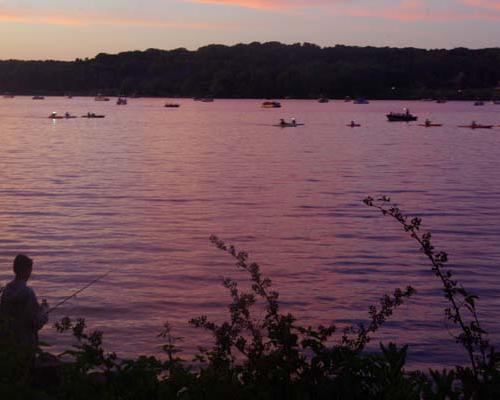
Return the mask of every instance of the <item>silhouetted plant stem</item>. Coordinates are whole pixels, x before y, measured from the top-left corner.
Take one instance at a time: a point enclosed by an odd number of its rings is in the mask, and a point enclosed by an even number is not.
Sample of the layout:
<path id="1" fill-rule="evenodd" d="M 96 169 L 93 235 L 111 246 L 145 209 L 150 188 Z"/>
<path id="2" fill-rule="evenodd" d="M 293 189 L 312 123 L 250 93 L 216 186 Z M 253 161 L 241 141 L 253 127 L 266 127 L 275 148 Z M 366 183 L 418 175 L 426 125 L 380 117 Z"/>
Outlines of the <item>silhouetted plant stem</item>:
<path id="1" fill-rule="evenodd" d="M 469 292 L 454 279 L 451 271 L 444 268 L 448 258 L 446 252 L 436 252 L 431 242 L 431 234 L 428 232 L 420 234 L 421 219 L 417 217 L 411 219 L 407 216 L 402 214 L 401 210 L 386 195 L 378 199 L 370 197 L 364 198 L 364 203 L 381 211 L 383 215 L 389 215 L 398 221 L 402 226 L 405 232 L 409 232 L 411 237 L 420 244 L 421 249 L 431 262 L 432 270 L 442 283 L 445 297 L 450 303 L 451 307 L 445 309 L 445 316 L 461 329 L 461 333 L 455 337 L 456 341 L 464 346 L 468 354 L 476 383 L 479 383 L 479 370 L 487 365 L 486 350 L 490 348 L 488 340 L 482 336 L 487 333 L 481 328 L 476 310 L 475 301 L 479 297 Z M 463 306 L 469 311 L 471 321 L 467 322 L 461 310 Z"/>

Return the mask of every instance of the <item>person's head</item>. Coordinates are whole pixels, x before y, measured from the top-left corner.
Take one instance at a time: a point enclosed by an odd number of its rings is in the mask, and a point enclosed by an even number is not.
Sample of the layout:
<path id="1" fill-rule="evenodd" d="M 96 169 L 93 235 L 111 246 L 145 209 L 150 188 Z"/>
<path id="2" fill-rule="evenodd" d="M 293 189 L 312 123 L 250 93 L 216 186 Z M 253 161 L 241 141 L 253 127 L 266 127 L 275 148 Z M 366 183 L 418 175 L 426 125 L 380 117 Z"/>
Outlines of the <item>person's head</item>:
<path id="1" fill-rule="evenodd" d="M 15 257 L 13 265 L 13 269 L 17 279 L 19 279 L 27 281 L 31 275 L 33 264 L 33 260 L 24 254 L 20 254 Z"/>

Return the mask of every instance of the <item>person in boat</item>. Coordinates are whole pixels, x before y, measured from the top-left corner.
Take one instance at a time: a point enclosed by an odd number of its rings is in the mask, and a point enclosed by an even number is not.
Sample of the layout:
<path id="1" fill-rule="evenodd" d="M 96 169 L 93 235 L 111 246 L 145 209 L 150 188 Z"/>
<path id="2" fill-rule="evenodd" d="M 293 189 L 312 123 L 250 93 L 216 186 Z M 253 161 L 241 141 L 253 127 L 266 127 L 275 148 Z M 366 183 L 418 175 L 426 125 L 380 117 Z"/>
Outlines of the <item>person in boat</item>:
<path id="1" fill-rule="evenodd" d="M 286 123 L 284 119 L 282 117 L 280 120 L 280 125 L 282 126 L 286 125 Z"/>
<path id="2" fill-rule="evenodd" d="M 50 117 L 53 118 L 54 118 L 58 115 L 57 114 L 56 112 L 52 112 Z"/>
<path id="3" fill-rule="evenodd" d="M 424 124 L 425 124 L 426 127 L 430 127 L 432 123 L 430 119 L 426 119 Z"/>
<path id="4" fill-rule="evenodd" d="M 90 119 L 92 115 L 89 111 L 87 114 L 88 119 L 89 117 Z"/>
<path id="5" fill-rule="evenodd" d="M 356 125 L 355 121 L 353 119 L 350 123 L 351 128 L 352 127 L 355 127 Z"/>
<path id="6" fill-rule="evenodd" d="M 68 118 L 70 117 L 70 113 L 69 112 L 65 112 L 65 117 Z"/>
<path id="7" fill-rule="evenodd" d="M 294 118 L 291 119 L 291 124 L 294 126 L 298 125 L 297 124 L 296 119 Z"/>
<path id="8" fill-rule="evenodd" d="M 33 289 L 27 286 L 27 282 L 31 275 L 33 267 L 33 260 L 26 255 L 20 254 L 15 257 L 13 264 L 13 269 L 15 277 L 12 281 L 5 286 L 0 299 L 0 318 L 1 322 L 0 329 L 0 337 L 3 342 L 11 343 L 33 351 L 38 347 L 38 332 L 48 321 L 48 313 L 49 307 L 45 299 L 40 305 Z"/>
<path id="9" fill-rule="evenodd" d="M 471 126 L 472 128 L 476 128 L 478 126 L 476 122 L 477 121 L 472 121 Z"/>

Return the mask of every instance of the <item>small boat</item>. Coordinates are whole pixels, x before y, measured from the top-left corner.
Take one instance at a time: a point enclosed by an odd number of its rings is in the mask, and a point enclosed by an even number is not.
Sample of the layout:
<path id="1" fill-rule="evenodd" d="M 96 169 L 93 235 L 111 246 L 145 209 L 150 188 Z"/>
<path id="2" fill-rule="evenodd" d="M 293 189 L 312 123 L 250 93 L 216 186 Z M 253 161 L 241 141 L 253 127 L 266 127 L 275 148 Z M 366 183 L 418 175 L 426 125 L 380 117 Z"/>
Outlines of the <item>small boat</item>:
<path id="1" fill-rule="evenodd" d="M 33 96 L 32 99 L 33 100 L 44 100 L 45 98 L 44 96 L 36 95 L 37 96 Z"/>
<path id="2" fill-rule="evenodd" d="M 469 125 L 464 125 L 458 126 L 462 128 L 477 129 L 492 129 L 493 127 L 493 125 L 486 125 L 478 124 L 474 121 Z"/>
<path id="3" fill-rule="evenodd" d="M 445 99 L 437 99 L 436 102 L 438 104 L 442 104 L 447 103 L 447 100 Z"/>
<path id="4" fill-rule="evenodd" d="M 119 105 L 127 105 L 127 99 L 123 97 L 119 97 L 117 100 L 116 104 Z"/>
<path id="5" fill-rule="evenodd" d="M 367 99 L 360 97 L 362 98 L 358 98 L 353 101 L 353 104 L 369 104 L 369 101 Z"/>
<path id="6" fill-rule="evenodd" d="M 347 96 L 344 98 L 344 102 L 352 102 L 352 101 L 351 97 Z"/>
<path id="7" fill-rule="evenodd" d="M 58 116 L 56 112 L 52 112 L 50 116 L 47 118 L 52 119 L 63 119 L 64 117 L 59 115 Z"/>
<path id="8" fill-rule="evenodd" d="M 93 118 L 105 118 L 105 115 L 99 115 L 94 113 L 90 113 L 90 112 L 85 115 L 82 115 L 82 118 L 88 118 L 92 119 Z"/>
<path id="9" fill-rule="evenodd" d="M 428 119 L 426 119 L 424 123 L 425 124 L 419 124 L 419 126 L 424 127 L 440 127 L 444 125 L 442 124 L 436 123 L 432 123 L 432 121 Z"/>
<path id="10" fill-rule="evenodd" d="M 180 106 L 180 104 L 176 103 L 166 103 L 164 106 L 164 107 L 169 108 L 179 108 Z"/>
<path id="11" fill-rule="evenodd" d="M 302 123 L 297 123 L 295 119 L 292 118 L 291 122 L 287 122 L 283 119 L 280 120 L 279 124 L 273 126 L 285 128 L 286 127 L 294 127 L 303 126 L 306 124 Z"/>
<path id="12" fill-rule="evenodd" d="M 294 123 L 296 124 L 286 122 L 283 124 L 276 124 L 272 126 L 285 128 L 288 127 L 297 127 L 306 125 L 303 123 Z"/>
<path id="13" fill-rule="evenodd" d="M 281 103 L 277 101 L 266 101 L 262 103 L 261 107 L 264 108 L 281 108 Z"/>
<path id="14" fill-rule="evenodd" d="M 478 100 L 474 102 L 474 106 L 484 106 L 484 102 L 480 100 Z"/>
<path id="15" fill-rule="evenodd" d="M 329 101 L 329 99 L 325 97 L 322 97 L 318 99 L 318 102 L 321 103 L 328 103 Z"/>
<path id="16" fill-rule="evenodd" d="M 493 99 L 492 104 L 496 105 L 500 105 L 500 100 L 494 100 Z"/>
<path id="17" fill-rule="evenodd" d="M 13 95 L 9 93 L 5 93 L 3 96 L 3 98 L 8 99 L 14 98 L 14 95 Z"/>
<path id="18" fill-rule="evenodd" d="M 361 127 L 361 124 L 354 122 L 356 121 L 351 121 L 350 123 L 345 126 L 353 128 L 357 127 Z"/>
<path id="19" fill-rule="evenodd" d="M 94 100 L 97 101 L 109 101 L 111 100 L 107 97 L 101 94 L 97 94 L 97 96 L 95 96 Z"/>
<path id="20" fill-rule="evenodd" d="M 414 121 L 418 120 L 418 117 L 410 113 L 409 109 L 404 108 L 402 113 L 399 113 L 391 112 L 388 114 L 386 116 L 389 122 L 407 122 Z"/>

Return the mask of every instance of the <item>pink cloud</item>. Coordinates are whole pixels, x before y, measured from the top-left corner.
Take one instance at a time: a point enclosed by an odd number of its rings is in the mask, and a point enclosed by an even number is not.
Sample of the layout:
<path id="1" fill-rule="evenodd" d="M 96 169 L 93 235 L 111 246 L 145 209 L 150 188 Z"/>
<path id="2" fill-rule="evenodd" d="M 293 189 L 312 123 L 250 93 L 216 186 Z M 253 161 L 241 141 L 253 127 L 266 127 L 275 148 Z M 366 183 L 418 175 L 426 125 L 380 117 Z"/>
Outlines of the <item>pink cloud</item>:
<path id="1" fill-rule="evenodd" d="M 192 22 L 167 21 L 163 20 L 145 19 L 125 17 L 110 17 L 88 13 L 84 14 L 80 13 L 77 17 L 71 14 L 64 14 L 51 11 L 46 14 L 31 14 L 25 10 L 5 11 L 0 10 L 0 21 L 8 23 L 42 24 L 78 27 L 97 25 L 136 26 L 165 28 L 188 29 L 215 29 L 220 27 L 213 24 Z"/>
<path id="2" fill-rule="evenodd" d="M 204 4 L 214 4 L 232 6 L 261 10 L 267 10 L 280 11 L 286 10 L 320 6 L 331 6 L 332 4 L 343 3 L 349 0 L 186 0 L 189 2 Z"/>
<path id="3" fill-rule="evenodd" d="M 334 14 L 342 16 L 373 18 L 380 18 L 404 22 L 431 21 L 458 21 L 475 20 L 496 21 L 500 20 L 500 14 L 480 11 L 454 11 L 439 9 L 432 7 L 429 3 L 422 0 L 407 0 L 398 5 L 380 8 L 353 6 L 342 7 L 334 11 Z M 494 3 L 483 0 L 464 0 L 464 1 L 477 4 L 481 2 Z"/>
<path id="4" fill-rule="evenodd" d="M 471 7 L 479 8 L 483 9 L 496 10 L 500 11 L 500 2 L 497 0 L 463 0 L 463 4 L 464 4 Z"/>
<path id="5" fill-rule="evenodd" d="M 500 10 L 500 0 L 455 0 L 457 5 L 464 4 L 476 10 L 461 11 L 456 7 L 457 11 L 453 10 L 451 4 L 445 9 L 433 2 L 422 0 L 395 1 L 389 6 L 381 4 L 381 2 L 371 1 L 361 5 L 355 5 L 352 0 L 185 0 L 185 1 L 202 4 L 212 4 L 232 6 L 268 11 L 287 11 L 313 7 L 322 8 L 334 15 L 341 16 L 355 17 L 378 18 L 400 21 L 454 21 L 477 20 L 495 21 L 500 19 L 500 14 L 487 12 L 483 10 Z"/>

